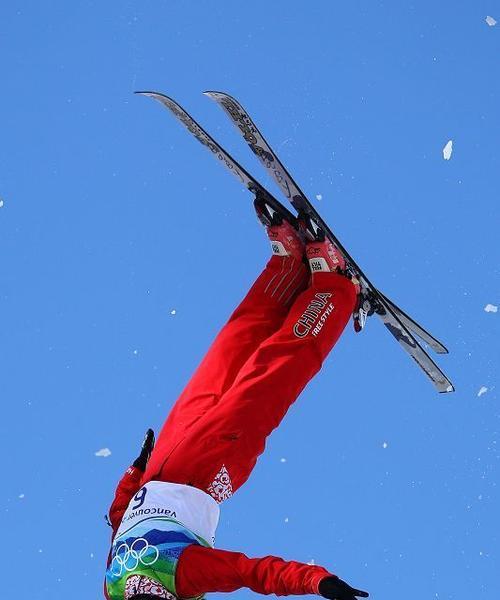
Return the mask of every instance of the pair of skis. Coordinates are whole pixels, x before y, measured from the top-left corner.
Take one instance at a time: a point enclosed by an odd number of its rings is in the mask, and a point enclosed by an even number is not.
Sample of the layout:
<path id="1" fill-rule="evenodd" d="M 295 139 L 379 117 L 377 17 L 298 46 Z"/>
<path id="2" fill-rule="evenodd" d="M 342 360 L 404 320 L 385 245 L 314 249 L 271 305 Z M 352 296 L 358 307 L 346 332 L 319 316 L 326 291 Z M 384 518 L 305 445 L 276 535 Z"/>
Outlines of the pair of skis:
<path id="1" fill-rule="evenodd" d="M 220 92 L 206 92 L 207 96 L 214 100 L 225 112 L 268 172 L 275 180 L 283 193 L 297 211 L 298 215 L 294 215 L 251 175 L 204 130 L 177 102 L 161 93 L 144 91 L 136 93 L 156 99 L 172 112 L 175 117 L 193 134 L 196 139 L 209 149 L 236 178 L 252 192 L 260 205 L 269 208 L 269 216 L 277 212 L 292 223 L 299 219 L 307 225 L 307 231 L 311 237 L 317 235 L 318 231 L 326 236 L 343 255 L 348 266 L 349 274 L 360 282 L 361 291 L 359 304 L 354 315 L 356 330 L 362 329 L 368 316 L 377 314 L 391 334 L 426 374 L 439 392 L 450 392 L 454 390 L 452 383 L 440 369 L 416 340 L 413 333 L 420 337 L 424 342 L 438 354 L 444 354 L 449 351 L 435 338 L 384 295 L 376 289 L 331 230 L 299 187 L 262 135 L 244 108 L 230 95 Z"/>

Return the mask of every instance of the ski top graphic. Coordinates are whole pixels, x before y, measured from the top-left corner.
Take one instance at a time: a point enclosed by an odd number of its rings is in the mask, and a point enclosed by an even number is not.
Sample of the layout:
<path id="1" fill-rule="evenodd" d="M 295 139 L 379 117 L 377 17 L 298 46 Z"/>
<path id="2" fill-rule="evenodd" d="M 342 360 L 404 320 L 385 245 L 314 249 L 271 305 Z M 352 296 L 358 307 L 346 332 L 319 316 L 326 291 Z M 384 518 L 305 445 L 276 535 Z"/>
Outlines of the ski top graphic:
<path id="1" fill-rule="evenodd" d="M 278 184 L 285 196 L 295 207 L 299 211 L 304 209 L 304 204 L 308 204 L 307 199 L 289 173 L 264 138 L 248 114 L 238 101 L 226 93 L 213 91 L 208 91 L 203 93 L 218 103 L 224 110 L 239 130 L 252 151 L 259 159 Z"/>
<path id="2" fill-rule="evenodd" d="M 286 219 L 293 223 L 296 219 L 295 216 L 252 176 L 203 129 L 177 102 L 165 95 L 156 92 L 138 91 L 136 94 L 147 96 L 157 100 L 173 113 L 173 114 L 188 130 L 200 143 L 210 150 L 213 155 L 250 191 L 260 198 L 275 210 L 282 213 Z"/>
<path id="3" fill-rule="evenodd" d="M 219 103 L 243 136 L 252 150 L 278 184 L 283 193 L 299 213 L 299 218 L 309 217 L 315 225 L 323 230 L 326 235 L 344 256 L 351 270 L 358 278 L 364 291 L 376 304 L 376 312 L 388 330 L 431 380 L 439 392 L 450 392 L 454 389 L 451 382 L 409 332 L 410 328 L 438 353 L 447 353 L 446 348 L 438 341 L 374 287 L 303 193 L 270 147 L 245 110 L 233 97 L 221 92 L 207 92 L 206 94 Z M 262 199 L 274 210 L 282 211 L 293 222 L 297 219 L 228 153 L 174 100 L 158 92 L 136 92 L 142 95 L 148 96 L 160 102 L 205 146 L 209 149 L 230 172 L 257 197 Z"/>

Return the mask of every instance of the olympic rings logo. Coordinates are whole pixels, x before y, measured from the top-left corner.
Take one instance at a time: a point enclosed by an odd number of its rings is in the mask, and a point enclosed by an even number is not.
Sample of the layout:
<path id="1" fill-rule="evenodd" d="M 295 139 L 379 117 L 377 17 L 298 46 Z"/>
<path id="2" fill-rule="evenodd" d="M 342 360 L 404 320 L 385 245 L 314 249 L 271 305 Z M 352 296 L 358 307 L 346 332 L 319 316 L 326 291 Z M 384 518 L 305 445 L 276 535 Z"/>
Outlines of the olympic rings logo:
<path id="1" fill-rule="evenodd" d="M 119 545 L 116 551 L 111 564 L 111 572 L 115 577 L 120 577 L 124 571 L 129 572 L 133 571 L 141 564 L 144 566 L 150 566 L 158 560 L 160 553 L 157 547 L 150 545 L 145 538 L 136 538 L 129 547 L 125 542 Z"/>

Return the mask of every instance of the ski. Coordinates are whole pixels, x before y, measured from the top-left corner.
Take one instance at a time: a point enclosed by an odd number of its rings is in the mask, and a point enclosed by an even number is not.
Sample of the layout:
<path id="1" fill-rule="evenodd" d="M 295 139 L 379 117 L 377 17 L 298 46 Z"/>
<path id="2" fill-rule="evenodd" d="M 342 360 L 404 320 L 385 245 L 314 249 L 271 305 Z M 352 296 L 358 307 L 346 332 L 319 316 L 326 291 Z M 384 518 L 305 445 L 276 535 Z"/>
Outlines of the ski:
<path id="1" fill-rule="evenodd" d="M 268 172 L 278 184 L 285 196 L 295 207 L 300 212 L 306 208 L 314 208 L 295 182 L 292 177 L 271 148 L 245 110 L 237 100 L 228 94 L 221 92 L 208 91 L 204 93 L 219 104 L 237 127 L 253 152 L 260 160 Z M 384 295 L 379 292 L 382 297 L 386 300 L 405 326 L 416 334 L 437 353 L 448 353 L 445 346 Z"/>
<path id="2" fill-rule="evenodd" d="M 419 345 L 392 310 L 390 305 L 385 299 L 370 283 L 366 277 L 304 196 L 300 199 L 287 196 L 298 211 L 301 218 L 308 219 L 314 234 L 314 227 L 321 228 L 325 233 L 344 255 L 366 292 L 364 306 L 360 308 L 360 313 L 365 317 L 376 311 L 386 326 L 402 346 L 425 372 L 440 392 L 448 392 L 453 390 L 453 386 L 439 368 Z M 157 92 L 136 92 L 140 94 L 153 98 L 165 106 L 188 130 L 198 141 L 208 148 L 241 183 L 255 195 L 257 201 L 263 202 L 270 207 L 269 213 L 272 217 L 272 211 L 279 212 L 292 223 L 296 223 L 296 217 L 253 177 L 202 128 L 177 102 L 165 95 Z M 408 316 L 408 322 L 415 323 Z"/>
<path id="3" fill-rule="evenodd" d="M 447 354 L 448 352 L 447 348 L 438 340 L 404 312 L 402 309 L 397 306 L 379 290 L 377 291 L 391 307 L 405 326 L 416 334 L 438 354 Z"/>
<path id="4" fill-rule="evenodd" d="M 280 161 L 248 114 L 238 101 L 230 95 L 223 92 L 205 92 L 206 95 L 220 105 L 236 126 L 254 154 L 258 157 L 268 172 L 278 184 L 285 196 L 295 207 L 299 212 L 303 211 L 308 212 L 309 208 L 314 208 L 295 182 L 290 174 Z M 381 294 L 407 328 L 414 332 L 427 344 L 440 355 L 448 352 L 444 345 L 385 296 Z"/>
<path id="5" fill-rule="evenodd" d="M 255 195 L 257 199 L 270 206 L 273 210 L 282 214 L 290 223 L 295 224 L 297 220 L 295 216 L 250 174 L 228 153 L 201 127 L 187 111 L 171 98 L 163 94 L 157 92 L 141 91 L 137 91 L 136 94 L 153 98 L 169 109 L 172 113 L 188 130 L 201 144 L 208 148 L 217 159 L 250 191 Z"/>
<path id="6" fill-rule="evenodd" d="M 204 93 L 220 105 L 244 138 L 251 149 L 278 184 L 283 193 L 299 213 L 299 218 L 307 217 L 324 232 L 343 255 L 355 275 L 359 280 L 366 294 L 361 315 L 363 321 L 367 316 L 376 312 L 388 330 L 428 376 L 440 393 L 454 391 L 453 385 L 411 334 L 410 329 L 414 331 L 422 340 L 438 353 L 447 353 L 447 348 L 375 288 L 322 218 L 278 158 L 246 111 L 237 100 L 225 93 L 212 91 Z"/>

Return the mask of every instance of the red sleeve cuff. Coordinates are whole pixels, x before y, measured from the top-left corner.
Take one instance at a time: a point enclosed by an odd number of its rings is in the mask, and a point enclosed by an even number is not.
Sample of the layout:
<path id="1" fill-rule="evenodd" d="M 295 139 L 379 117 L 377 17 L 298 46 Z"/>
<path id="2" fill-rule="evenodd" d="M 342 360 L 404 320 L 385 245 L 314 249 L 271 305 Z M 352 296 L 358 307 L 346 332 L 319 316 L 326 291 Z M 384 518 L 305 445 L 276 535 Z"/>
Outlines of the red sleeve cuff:
<path id="1" fill-rule="evenodd" d="M 320 571 L 311 577 L 311 593 L 319 595 L 319 585 L 322 580 L 327 577 L 333 576 L 335 577 L 336 576 L 330 573 L 325 569 L 322 570 L 324 571 Z"/>

